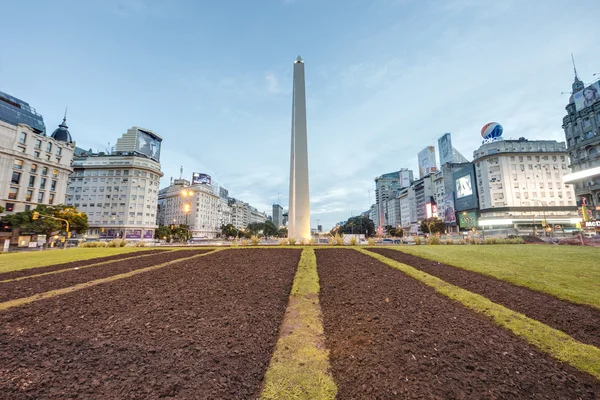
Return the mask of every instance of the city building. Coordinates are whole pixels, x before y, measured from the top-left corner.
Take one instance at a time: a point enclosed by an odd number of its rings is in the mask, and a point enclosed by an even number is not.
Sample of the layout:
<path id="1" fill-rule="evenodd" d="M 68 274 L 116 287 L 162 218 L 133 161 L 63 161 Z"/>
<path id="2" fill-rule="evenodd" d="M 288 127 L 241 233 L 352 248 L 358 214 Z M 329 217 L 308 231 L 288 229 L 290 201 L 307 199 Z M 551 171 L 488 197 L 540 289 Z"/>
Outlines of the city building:
<path id="1" fill-rule="evenodd" d="M 484 144 L 474 152 L 475 175 L 479 210 L 479 225 L 487 229 L 513 227 L 522 232 L 544 230 L 546 225 L 555 229 L 575 226 L 578 218 L 573 185 L 564 183 L 564 176 L 569 173 L 568 159 L 564 142 L 549 140 L 530 141 L 523 138 L 517 140 L 500 140 Z M 475 194 L 470 175 L 461 178 L 455 174 L 457 191 L 456 195 L 457 203 L 462 198 L 467 199 Z M 463 210 L 457 206 L 457 212 Z"/>
<path id="2" fill-rule="evenodd" d="M 243 201 L 233 198 L 229 198 L 228 204 L 230 208 L 231 218 L 231 223 L 237 230 L 245 229 L 248 225 L 250 221 L 249 205 Z"/>
<path id="3" fill-rule="evenodd" d="M 39 204 L 48 205 L 64 204 L 69 176 L 72 172 L 71 164 L 75 146 L 66 124 L 66 115 L 59 127 L 50 136 L 46 136 L 43 117 L 25 102 L 0 91 L 0 205 L 5 208 L 5 213 L 20 212 L 34 208 Z"/>
<path id="4" fill-rule="evenodd" d="M 221 233 L 220 199 L 218 195 L 214 193 L 213 186 L 206 184 L 197 184 L 189 185 L 189 181 L 182 179 L 178 179 L 164 191 L 164 221 L 166 225 L 187 226 L 189 230 L 192 239 L 209 238 L 215 238 Z"/>
<path id="5" fill-rule="evenodd" d="M 402 169 L 401 170 L 389 173 L 387 173 L 375 178 L 375 182 L 376 188 L 375 193 L 377 218 L 373 220 L 376 228 L 382 228 L 385 226 L 389 225 L 389 218 L 386 213 L 386 202 L 391 199 L 396 197 L 401 188 L 410 186 L 413 180 L 413 174 L 412 170 Z"/>
<path id="6" fill-rule="evenodd" d="M 567 114 L 563 119 L 562 127 L 565 133 L 567 153 L 570 159 L 569 167 L 572 172 L 564 177 L 566 183 L 573 183 L 578 205 L 583 208 L 581 215 L 584 220 L 584 226 L 591 220 L 600 219 L 600 104 L 599 97 L 587 99 L 589 93 L 600 90 L 600 82 L 596 81 L 586 87 L 575 72 L 575 79 L 572 85 L 573 92 L 566 107 Z"/>
<path id="7" fill-rule="evenodd" d="M 248 217 L 249 223 L 263 223 L 268 220 L 267 215 L 267 214 L 256 209 L 255 207 L 248 205 L 248 213 L 249 213 Z"/>
<path id="8" fill-rule="evenodd" d="M 433 173 L 413 182 L 411 186 L 415 194 L 416 216 L 417 222 L 418 224 L 425 219 L 437 216 L 437 213 L 433 215 L 434 193 Z"/>
<path id="9" fill-rule="evenodd" d="M 278 204 L 273 204 L 272 211 L 272 220 L 274 224 L 277 228 L 279 228 L 283 226 L 283 207 Z"/>
<path id="10" fill-rule="evenodd" d="M 138 136 L 132 141 L 116 147 L 121 149 L 107 153 L 95 153 L 83 152 L 81 156 L 74 158 L 72 165 L 73 171 L 69 179 L 66 204 L 76 206 L 78 210 L 87 214 L 89 228 L 87 234 L 88 239 L 95 238 L 153 239 L 157 227 L 158 193 L 160 179 L 163 175 L 159 159 L 159 151 L 162 138 L 152 131 L 134 127 L 133 130 Z M 146 145 L 151 141 L 155 145 Z"/>

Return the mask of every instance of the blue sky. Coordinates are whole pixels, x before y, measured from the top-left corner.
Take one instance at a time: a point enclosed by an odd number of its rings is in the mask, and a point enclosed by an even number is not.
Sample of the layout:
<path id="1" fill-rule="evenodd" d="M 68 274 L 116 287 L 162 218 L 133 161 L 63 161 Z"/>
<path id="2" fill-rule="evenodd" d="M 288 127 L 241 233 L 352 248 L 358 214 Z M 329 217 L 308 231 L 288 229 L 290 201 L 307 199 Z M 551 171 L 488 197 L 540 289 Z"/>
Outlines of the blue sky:
<path id="1" fill-rule="evenodd" d="M 269 213 L 273 202 L 287 206 L 292 74 L 293 61 L 300 53 L 306 66 L 312 225 L 319 219 L 325 228 L 367 209 L 374 200 L 374 176 L 406 167 L 417 171 L 416 153 L 445 132 L 452 132 L 454 146 L 469 159 L 480 144 L 479 128 L 490 120 L 503 124 L 507 138 L 551 139 L 563 141 L 562 117 L 573 78 L 570 53 L 574 53 L 580 77 L 588 84 L 600 70 L 600 26 L 592 16 L 600 15 L 599 1 L 373 0 L 229 0 L 213 1 L 121 0 L 53 1 L 3 2 L 3 35 L 0 57 L 0 89 L 28 102 L 43 114 L 49 133 L 60 123 L 65 105 L 69 106 L 68 126 L 79 147 L 103 150 L 134 125 L 151 129 L 164 137 L 162 152 L 163 186 L 183 168 L 186 179 L 195 171 L 208 173 L 233 195 Z"/>

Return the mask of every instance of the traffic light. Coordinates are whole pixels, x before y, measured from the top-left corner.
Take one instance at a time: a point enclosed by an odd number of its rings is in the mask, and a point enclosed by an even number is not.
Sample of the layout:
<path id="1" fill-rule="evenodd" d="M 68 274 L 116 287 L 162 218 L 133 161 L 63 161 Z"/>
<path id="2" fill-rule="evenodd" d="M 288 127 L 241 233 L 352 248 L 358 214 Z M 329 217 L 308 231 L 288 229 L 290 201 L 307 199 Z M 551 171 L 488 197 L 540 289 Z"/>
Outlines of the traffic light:
<path id="1" fill-rule="evenodd" d="M 101 228 L 101 232 L 104 233 L 105 232 L 105 228 Z"/>
<path id="2" fill-rule="evenodd" d="M 170 226 L 171 231 L 172 230 L 173 230 L 175 226 L 172 224 Z"/>
<path id="3" fill-rule="evenodd" d="M 71 238 L 72 233 L 71 232 L 67 232 L 67 238 Z"/>
<path id="4" fill-rule="evenodd" d="M 39 212 L 33 212 L 32 219 L 33 220 L 37 220 L 39 217 Z"/>

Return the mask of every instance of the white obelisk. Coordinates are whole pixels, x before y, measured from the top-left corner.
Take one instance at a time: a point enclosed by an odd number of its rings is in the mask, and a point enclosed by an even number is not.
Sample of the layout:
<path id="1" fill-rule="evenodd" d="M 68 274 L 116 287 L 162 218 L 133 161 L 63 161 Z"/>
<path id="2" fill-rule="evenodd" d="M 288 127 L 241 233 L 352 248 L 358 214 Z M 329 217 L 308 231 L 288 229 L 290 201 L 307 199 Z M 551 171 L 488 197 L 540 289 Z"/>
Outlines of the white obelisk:
<path id="1" fill-rule="evenodd" d="M 307 140 L 306 108 L 304 62 L 299 55 L 294 64 L 291 144 L 290 167 L 290 185 L 288 219 L 288 238 L 306 241 L 311 238 L 308 169 Z"/>

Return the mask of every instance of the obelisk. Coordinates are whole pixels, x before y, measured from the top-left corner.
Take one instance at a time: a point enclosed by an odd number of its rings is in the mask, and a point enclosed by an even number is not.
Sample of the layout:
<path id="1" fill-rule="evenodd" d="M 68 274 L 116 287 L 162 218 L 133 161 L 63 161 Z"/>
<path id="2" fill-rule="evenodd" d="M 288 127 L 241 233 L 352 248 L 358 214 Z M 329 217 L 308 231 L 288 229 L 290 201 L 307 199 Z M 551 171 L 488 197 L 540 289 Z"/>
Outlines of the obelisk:
<path id="1" fill-rule="evenodd" d="M 311 238 L 310 221 L 310 214 L 308 168 L 306 109 L 304 62 L 299 55 L 294 63 L 293 84 L 292 122 L 291 137 L 290 174 L 289 208 L 288 213 L 288 238 L 306 241 Z"/>

